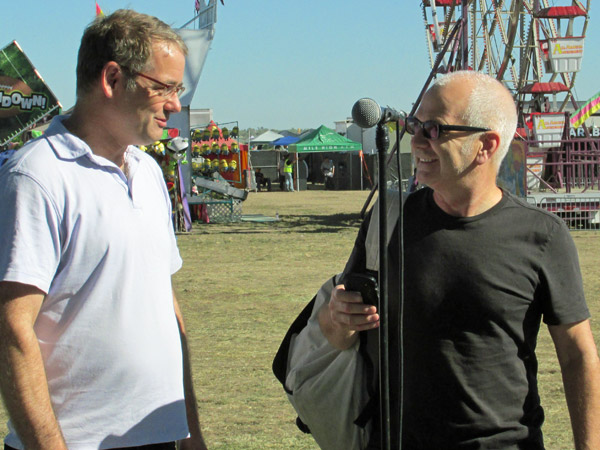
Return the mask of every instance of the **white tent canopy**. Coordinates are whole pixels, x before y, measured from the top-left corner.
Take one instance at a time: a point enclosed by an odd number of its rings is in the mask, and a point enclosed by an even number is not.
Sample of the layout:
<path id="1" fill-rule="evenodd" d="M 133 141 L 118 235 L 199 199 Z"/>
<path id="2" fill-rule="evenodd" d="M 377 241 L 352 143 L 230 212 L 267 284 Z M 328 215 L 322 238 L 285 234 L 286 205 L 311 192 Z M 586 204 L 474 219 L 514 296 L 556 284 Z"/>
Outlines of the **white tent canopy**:
<path id="1" fill-rule="evenodd" d="M 252 144 L 269 144 L 278 139 L 283 137 L 284 136 L 271 130 L 269 130 L 256 137 L 251 139 Z"/>

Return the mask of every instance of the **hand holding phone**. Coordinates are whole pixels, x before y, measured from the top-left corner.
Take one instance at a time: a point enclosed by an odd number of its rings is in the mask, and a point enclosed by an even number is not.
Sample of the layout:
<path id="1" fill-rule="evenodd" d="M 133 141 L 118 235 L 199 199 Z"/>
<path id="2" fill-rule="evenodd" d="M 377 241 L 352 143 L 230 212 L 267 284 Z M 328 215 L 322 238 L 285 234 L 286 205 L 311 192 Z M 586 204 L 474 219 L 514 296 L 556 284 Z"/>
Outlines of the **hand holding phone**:
<path id="1" fill-rule="evenodd" d="M 345 287 L 346 291 L 351 291 L 360 292 L 364 303 L 367 304 L 377 306 L 379 305 L 379 300 L 378 283 L 375 277 L 369 274 L 357 273 L 350 273 L 344 277 L 343 283 Z"/>

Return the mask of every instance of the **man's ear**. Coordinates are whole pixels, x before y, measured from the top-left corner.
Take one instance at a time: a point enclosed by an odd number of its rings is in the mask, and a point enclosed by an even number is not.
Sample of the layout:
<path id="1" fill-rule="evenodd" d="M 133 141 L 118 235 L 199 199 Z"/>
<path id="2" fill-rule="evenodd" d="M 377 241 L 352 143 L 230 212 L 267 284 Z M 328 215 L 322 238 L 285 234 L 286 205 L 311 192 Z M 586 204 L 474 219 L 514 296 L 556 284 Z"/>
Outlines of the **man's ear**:
<path id="1" fill-rule="evenodd" d="M 115 90 L 118 88 L 119 84 L 124 82 L 124 75 L 122 70 L 118 63 L 110 61 L 105 64 L 101 73 L 101 78 L 102 90 L 104 94 L 107 98 L 111 98 L 115 95 Z"/>
<path id="2" fill-rule="evenodd" d="M 478 152 L 475 160 L 479 164 L 483 164 L 489 161 L 493 156 L 498 149 L 501 139 L 500 134 L 496 131 L 493 130 L 483 133 L 480 139 L 481 146 Z"/>

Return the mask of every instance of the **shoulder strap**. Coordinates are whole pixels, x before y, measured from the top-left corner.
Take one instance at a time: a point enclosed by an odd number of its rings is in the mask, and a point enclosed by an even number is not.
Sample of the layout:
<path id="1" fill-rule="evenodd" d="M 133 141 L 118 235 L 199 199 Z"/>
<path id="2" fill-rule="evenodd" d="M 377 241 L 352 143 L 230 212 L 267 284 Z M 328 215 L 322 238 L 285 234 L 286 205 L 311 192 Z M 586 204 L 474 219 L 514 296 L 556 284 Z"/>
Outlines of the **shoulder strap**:
<path id="1" fill-rule="evenodd" d="M 379 267 L 379 210 L 378 201 L 373 205 L 371 218 L 368 229 L 365 243 L 366 251 L 366 266 L 368 270 L 378 271 Z M 388 190 L 387 215 L 387 243 L 389 244 L 397 221 L 399 216 L 399 209 L 400 195 L 399 191 L 393 190 Z M 403 194 L 403 204 L 406 199 L 407 194 Z"/>
<path id="2" fill-rule="evenodd" d="M 275 376 L 282 385 L 288 394 L 293 394 L 285 387 L 285 381 L 287 373 L 288 356 L 291 340 L 294 335 L 299 333 L 306 325 L 311 315 L 316 298 L 316 294 L 290 326 L 273 360 L 272 369 Z"/>

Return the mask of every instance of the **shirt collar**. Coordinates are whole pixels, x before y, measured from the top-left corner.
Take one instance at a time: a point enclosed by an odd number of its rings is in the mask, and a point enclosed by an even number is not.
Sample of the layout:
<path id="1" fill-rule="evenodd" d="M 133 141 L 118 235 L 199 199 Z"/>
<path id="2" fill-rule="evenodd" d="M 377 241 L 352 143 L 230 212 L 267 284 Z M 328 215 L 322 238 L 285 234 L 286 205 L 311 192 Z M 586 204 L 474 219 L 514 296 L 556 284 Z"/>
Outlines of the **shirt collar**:
<path id="1" fill-rule="evenodd" d="M 82 140 L 68 131 L 62 122 L 69 116 L 65 115 L 61 115 L 53 118 L 51 123 L 44 135 L 51 145 L 58 157 L 65 159 L 75 159 L 85 155 L 92 155 L 93 153 L 88 145 Z"/>
<path id="2" fill-rule="evenodd" d="M 87 156 L 93 161 L 100 165 L 115 165 L 106 159 L 94 154 L 87 143 L 72 133 L 64 126 L 63 121 L 68 118 L 68 115 L 61 115 L 53 118 L 51 123 L 44 135 L 48 140 L 50 144 L 59 158 L 67 160 L 74 160 L 83 156 Z M 138 149 L 134 146 L 129 146 L 127 150 L 129 154 L 133 154 L 137 164 L 139 156 L 135 150 Z"/>

